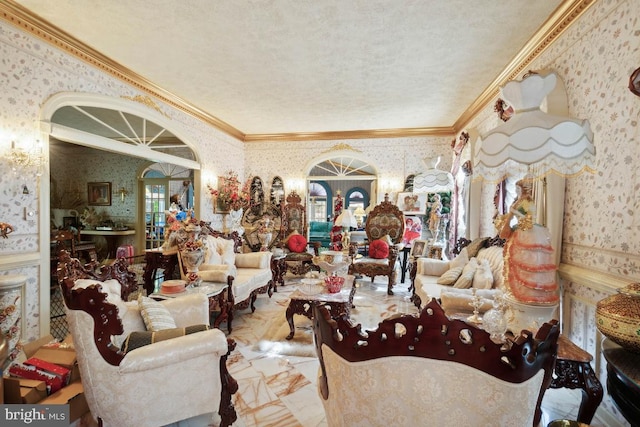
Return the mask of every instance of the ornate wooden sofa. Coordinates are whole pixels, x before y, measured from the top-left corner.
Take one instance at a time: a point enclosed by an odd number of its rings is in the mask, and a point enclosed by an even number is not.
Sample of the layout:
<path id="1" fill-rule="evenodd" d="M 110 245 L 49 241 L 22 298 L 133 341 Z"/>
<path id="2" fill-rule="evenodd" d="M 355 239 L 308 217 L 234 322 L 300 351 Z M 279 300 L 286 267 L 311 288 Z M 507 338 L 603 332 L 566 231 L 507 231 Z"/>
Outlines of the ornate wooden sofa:
<path id="1" fill-rule="evenodd" d="M 406 315 L 385 320 L 375 330 L 363 332 L 360 325 L 354 326 L 345 314 L 332 318 L 329 310 L 321 305 L 314 305 L 313 322 L 316 348 L 320 363 L 318 390 L 324 406 L 329 426 L 417 426 L 467 425 L 536 426 L 541 417 L 540 406 L 544 393 L 551 381 L 556 356 L 559 327 L 555 321 L 542 325 L 535 337 L 527 330 L 503 345 L 492 342 L 488 333 L 459 320 L 449 320 L 437 301 L 433 300 L 416 316 Z"/>
<path id="2" fill-rule="evenodd" d="M 369 256 L 365 257 L 360 257 L 356 256 L 359 249 L 357 244 L 350 245 L 349 250 L 349 255 L 353 261 L 349 268 L 349 274 L 364 275 L 370 277 L 372 282 L 375 276 L 388 276 L 388 295 L 393 295 L 392 287 L 397 279 L 396 269 L 395 269 L 399 251 L 398 245 L 402 239 L 404 231 L 404 216 L 398 207 L 389 201 L 388 194 L 385 194 L 384 201 L 377 205 L 368 216 L 365 227 L 365 229 L 370 248 L 374 241 L 387 237 L 390 239 L 388 258 L 376 259 Z"/>
<path id="3" fill-rule="evenodd" d="M 135 274 L 128 271 L 126 261 L 120 258 L 113 265 L 94 270 L 90 264 L 87 268 L 66 252 L 61 252 L 58 276 L 66 306 L 67 318 L 76 349 L 85 395 L 92 414 L 101 425 L 120 426 L 126 425 L 147 426 L 165 425 L 182 420 L 205 416 L 210 419 L 216 410 L 223 426 L 228 426 L 238 419 L 230 397 L 237 391 L 237 383 L 228 372 L 226 364 L 228 355 L 235 347 L 235 341 L 226 338 L 220 330 L 212 329 L 169 339 L 124 352 L 118 346 L 118 342 L 134 331 L 145 331 L 145 326 L 136 301 L 126 302 L 131 292 L 138 288 L 134 283 Z M 198 293 L 165 301 L 161 303 L 173 316 L 179 328 L 199 324 L 208 324 L 209 318 L 207 297 Z M 140 396 L 153 404 L 140 404 Z"/>

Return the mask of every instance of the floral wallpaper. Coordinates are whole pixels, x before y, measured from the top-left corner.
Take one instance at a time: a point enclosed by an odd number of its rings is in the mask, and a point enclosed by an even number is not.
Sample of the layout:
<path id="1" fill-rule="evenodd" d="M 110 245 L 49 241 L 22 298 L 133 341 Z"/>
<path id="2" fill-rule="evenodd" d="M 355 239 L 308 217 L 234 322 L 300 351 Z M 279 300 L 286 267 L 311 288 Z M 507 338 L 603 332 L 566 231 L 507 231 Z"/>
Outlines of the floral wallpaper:
<path id="1" fill-rule="evenodd" d="M 117 97 L 141 95 L 136 89 L 67 54 L 44 42 L 36 39 L 4 21 L 0 21 L 0 85 L 3 94 L 0 98 L 0 152 L 5 153 L 15 140 L 17 147 L 30 148 L 36 140 L 47 141 L 39 131 L 40 111 L 47 99 L 57 93 L 70 91 L 92 93 Z M 0 207 L 3 213 L 0 221 L 10 223 L 15 230 L 8 239 L 0 239 L 0 274 L 23 274 L 28 276 L 25 295 L 26 325 L 22 340 L 28 341 L 47 333 L 40 318 L 49 316 L 47 303 L 49 290 L 49 275 L 40 278 L 40 264 L 46 272 L 50 260 L 41 258 L 39 237 L 40 197 L 49 198 L 49 194 L 42 194 L 42 183 L 48 176 L 37 177 L 33 171 L 14 173 L 5 156 L 0 157 Z M 202 194 L 206 189 L 206 181 L 226 170 L 232 165 L 239 174 L 244 175 L 244 150 L 241 142 L 198 120 L 158 101 L 158 106 L 173 122 L 180 133 L 199 153 L 202 166 Z M 116 174 L 115 168 L 104 159 L 93 164 L 80 166 L 88 173 L 100 170 Z M 214 217 L 210 199 L 205 197 L 197 207 L 201 218 L 210 219 Z M 130 214 L 125 206 L 112 205 L 112 214 L 125 216 Z M 73 159 L 63 159 L 65 167 L 73 163 Z M 28 192 L 23 192 L 26 184 Z M 48 151 L 46 143 L 43 150 Z M 118 183 L 114 176 L 112 182 Z"/>
<path id="2" fill-rule="evenodd" d="M 567 179 L 562 255 L 562 262 L 635 281 L 640 280 L 640 181 L 635 163 L 640 156 L 639 137 L 640 99 L 627 89 L 629 74 L 640 65 L 640 2 L 633 0 L 598 0 L 527 68 L 532 69 L 554 69 L 567 86 L 569 112 L 571 116 L 589 120 L 595 137 L 597 172 Z M 301 142 L 297 141 L 279 141 L 244 144 L 196 119 L 159 102 L 160 106 L 198 151 L 203 168 L 200 194 L 206 194 L 206 185 L 231 167 L 242 177 L 258 175 L 268 184 L 276 174 L 284 178 L 286 190 L 289 180 L 304 180 L 305 167 L 315 158 L 344 146 L 372 163 L 381 175 L 400 179 L 424 169 L 420 159 L 442 155 L 441 169 L 449 169 L 451 165 L 450 144 L 453 137 L 419 137 Z M 42 105 L 53 94 L 65 91 L 92 92 L 116 97 L 138 95 L 136 89 L 111 77 L 2 21 L 0 25 L 0 85 L 4 94 L 0 99 L 0 151 L 8 149 L 11 135 L 19 144 L 28 144 L 40 137 L 36 126 Z M 0 274 L 23 274 L 28 277 L 25 301 L 27 308 L 27 327 L 24 334 L 27 341 L 40 335 L 40 309 L 40 290 L 49 288 L 41 283 L 49 278 L 39 278 L 39 263 L 49 261 L 39 259 L 39 197 L 49 197 L 39 193 L 35 176 L 15 176 L 4 158 L 0 162 L 1 221 L 12 222 L 16 229 L 9 239 L 0 239 Z M 571 298 L 572 339 L 591 352 L 597 352 L 593 321 L 593 305 L 606 294 L 569 282 L 565 291 Z M 488 131 L 500 123 L 491 103 L 466 126 L 477 132 Z M 203 197 L 197 207 L 198 215 L 221 226 L 222 218 L 213 214 L 210 197 Z M 486 201 L 481 208 L 482 226 L 490 235 L 492 208 Z M 617 411 L 606 397 L 602 406 L 615 416 Z M 25 216 L 24 212 L 35 212 L 34 216 Z M 25 183 L 30 191 L 23 193 Z"/>

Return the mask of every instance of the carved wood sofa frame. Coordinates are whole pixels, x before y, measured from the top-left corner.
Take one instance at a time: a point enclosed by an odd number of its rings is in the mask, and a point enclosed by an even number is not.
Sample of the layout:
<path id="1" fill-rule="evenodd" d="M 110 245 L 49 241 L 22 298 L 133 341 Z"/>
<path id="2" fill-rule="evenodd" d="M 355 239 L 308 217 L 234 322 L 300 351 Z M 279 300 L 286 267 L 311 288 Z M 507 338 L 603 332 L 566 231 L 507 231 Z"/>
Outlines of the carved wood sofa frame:
<path id="1" fill-rule="evenodd" d="M 405 224 L 403 214 L 398 207 L 389 201 L 387 193 L 384 200 L 373 209 L 369 215 L 365 225 L 365 229 L 369 244 L 388 235 L 392 242 L 389 248 L 388 264 L 375 263 L 371 262 L 356 262 L 356 257 L 358 253 L 358 248 L 356 243 L 349 246 L 349 255 L 353 261 L 349 268 L 349 274 L 360 274 L 370 277 L 372 282 L 375 276 L 379 275 L 388 277 L 388 286 L 387 295 L 394 295 L 392 290 L 396 277 L 395 266 L 399 251 L 396 245 L 400 243 L 403 237 Z"/>
<path id="2" fill-rule="evenodd" d="M 535 411 L 535 426 L 539 422 L 541 415 L 540 405 L 545 391 L 551 383 L 553 370 L 556 361 L 559 327 L 556 320 L 542 325 L 535 337 L 528 331 L 522 331 L 521 335 L 510 339 L 508 349 L 491 341 L 489 333 L 457 319 L 448 319 L 438 301 L 432 300 L 418 316 L 404 315 L 387 319 L 379 323 L 377 329 L 363 332 L 360 325 L 354 325 L 345 313 L 332 318 L 329 310 L 321 304 L 314 304 L 313 311 L 314 340 L 320 364 L 319 390 L 326 400 L 330 392 L 321 347 L 323 343 L 348 362 L 356 362 L 394 356 L 410 356 L 458 362 L 482 371 L 507 382 L 520 383 L 529 379 L 543 369 L 544 374 Z M 396 334 L 396 330 L 405 330 L 405 334 Z"/>
<path id="3" fill-rule="evenodd" d="M 98 282 L 116 278 L 121 285 L 121 300 L 127 301 L 131 293 L 139 288 L 135 281 L 135 274 L 129 271 L 127 262 L 124 258 L 118 259 L 111 265 L 97 268 L 95 262 L 84 265 L 76 258 L 71 258 L 68 252 L 64 250 L 60 252 L 57 272 L 58 280 L 65 303 L 69 309 L 84 311 L 92 317 L 94 322 L 94 339 L 96 347 L 106 362 L 114 366 L 118 366 L 126 354 L 112 343 L 111 337 L 122 334 L 124 330 L 121 320 L 118 316 L 118 308 L 113 304 L 108 302 L 106 295 L 99 284 L 88 286 L 82 289 L 73 289 L 76 279 L 94 279 Z M 236 393 L 238 389 L 237 381 L 230 375 L 226 365 L 228 356 L 236 347 L 235 341 L 227 337 L 228 353 L 220 359 L 220 372 L 222 384 L 221 399 L 219 411 L 222 421 L 220 426 L 230 426 L 238 418 L 232 401 L 232 395 Z"/>

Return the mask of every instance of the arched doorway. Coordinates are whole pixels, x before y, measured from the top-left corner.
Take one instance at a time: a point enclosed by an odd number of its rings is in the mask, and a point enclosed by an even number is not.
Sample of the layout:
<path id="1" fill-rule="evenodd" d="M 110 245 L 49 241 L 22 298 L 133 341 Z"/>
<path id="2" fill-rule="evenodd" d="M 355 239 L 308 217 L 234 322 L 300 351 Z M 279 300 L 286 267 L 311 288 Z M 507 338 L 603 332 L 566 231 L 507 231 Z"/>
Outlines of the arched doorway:
<path id="1" fill-rule="evenodd" d="M 51 251 L 48 243 L 52 217 L 50 211 L 52 204 L 61 203 L 56 208 L 79 215 L 81 209 L 92 208 L 88 191 L 90 185 L 100 184 L 109 194 L 94 207 L 96 211 L 107 213 L 115 227 L 125 221 L 133 223 L 137 254 L 145 250 L 144 215 L 137 207 L 144 205 L 144 187 L 140 188 L 142 173 L 152 164 L 170 165 L 190 171 L 192 196 L 197 197 L 192 191 L 199 188 L 200 166 L 197 153 L 179 126 L 161 111 L 149 98 L 137 97 L 129 99 L 108 97 L 103 95 L 80 93 L 60 93 L 50 98 L 42 108 L 40 127 L 45 150 L 48 154 L 44 176 L 50 178 L 41 180 L 40 191 L 40 238 L 41 276 L 40 290 L 41 334 L 50 333 L 46 313 L 50 312 L 49 284 Z M 172 195 L 167 191 L 167 199 Z"/>
<path id="2" fill-rule="evenodd" d="M 319 213 L 324 209 L 326 220 L 331 221 L 334 215 L 333 208 L 336 197 L 339 195 L 345 200 L 344 207 L 348 209 L 355 210 L 359 205 L 365 208 L 377 200 L 377 169 L 366 157 L 355 150 L 339 150 L 330 152 L 311 160 L 306 167 L 307 177 L 307 201 L 309 221 L 317 221 L 321 218 Z M 313 218 L 310 213 L 314 213 Z"/>

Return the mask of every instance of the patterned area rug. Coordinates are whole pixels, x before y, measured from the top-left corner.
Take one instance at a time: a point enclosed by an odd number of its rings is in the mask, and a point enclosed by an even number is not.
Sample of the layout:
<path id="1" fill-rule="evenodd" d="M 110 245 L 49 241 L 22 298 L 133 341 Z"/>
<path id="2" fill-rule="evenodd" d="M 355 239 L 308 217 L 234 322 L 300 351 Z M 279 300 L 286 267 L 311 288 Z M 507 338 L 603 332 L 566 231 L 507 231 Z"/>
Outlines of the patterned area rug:
<path id="1" fill-rule="evenodd" d="M 394 296 L 386 296 L 386 285 L 371 284 L 368 280 L 364 281 L 358 280 L 358 289 L 353 300 L 355 307 L 351 311 L 351 318 L 355 324 L 361 324 L 363 330 L 370 330 L 376 328 L 379 322 L 395 314 L 402 313 L 417 313 L 417 309 L 408 300 L 408 293 L 405 286 L 399 285 Z M 304 316 L 294 315 L 295 334 L 292 340 L 285 340 L 290 331 L 290 329 L 285 317 L 286 306 L 273 316 L 265 333 L 255 345 L 256 350 L 273 354 L 304 357 L 316 357 L 316 352 L 313 340 L 312 322 Z"/>

